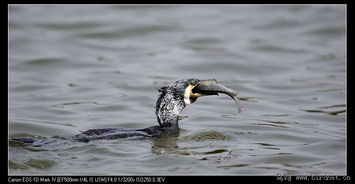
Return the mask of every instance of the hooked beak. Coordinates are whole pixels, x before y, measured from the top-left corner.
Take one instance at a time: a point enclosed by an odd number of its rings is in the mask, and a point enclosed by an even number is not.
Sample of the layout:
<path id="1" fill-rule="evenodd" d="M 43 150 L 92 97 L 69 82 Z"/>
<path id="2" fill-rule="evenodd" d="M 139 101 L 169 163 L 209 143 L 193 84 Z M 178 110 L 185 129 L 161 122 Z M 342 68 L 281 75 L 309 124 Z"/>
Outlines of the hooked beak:
<path id="1" fill-rule="evenodd" d="M 195 98 L 195 100 L 199 97 L 203 96 L 212 95 L 218 95 L 219 93 L 223 93 L 233 98 L 237 105 L 238 111 L 239 113 L 243 111 L 245 108 L 238 100 L 237 95 L 237 91 L 226 87 L 222 85 L 217 83 L 217 80 L 213 79 L 209 79 L 207 80 L 200 80 L 197 85 L 193 86 L 191 90 L 190 97 L 191 98 Z"/>

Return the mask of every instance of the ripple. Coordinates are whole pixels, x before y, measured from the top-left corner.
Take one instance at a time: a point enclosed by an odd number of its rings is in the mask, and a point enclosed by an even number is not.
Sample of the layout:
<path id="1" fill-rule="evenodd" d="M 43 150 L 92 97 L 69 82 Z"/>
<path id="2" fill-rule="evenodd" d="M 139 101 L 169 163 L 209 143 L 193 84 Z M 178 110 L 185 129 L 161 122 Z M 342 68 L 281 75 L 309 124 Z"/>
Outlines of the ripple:
<path id="1" fill-rule="evenodd" d="M 306 110 L 304 109 L 300 109 L 303 111 L 311 113 L 324 113 L 329 115 L 338 116 L 336 115 L 342 114 L 346 112 L 346 110 L 329 111 L 320 110 L 316 109 L 310 109 Z"/>
<path id="2" fill-rule="evenodd" d="M 176 7 L 174 6 L 165 4 L 165 5 L 152 4 L 148 5 L 142 5 L 136 4 L 132 5 L 126 4 L 122 4 L 118 5 L 114 5 L 110 6 L 110 8 L 122 10 L 120 11 L 139 10 L 137 11 L 147 10 L 155 10 L 170 9 Z"/>
<path id="3" fill-rule="evenodd" d="M 274 117 L 278 117 L 291 116 L 288 114 L 264 114 L 261 116 Z"/>
<path id="4" fill-rule="evenodd" d="M 26 165 L 22 163 L 18 163 L 14 161 L 10 160 L 9 161 L 9 166 L 8 164 L 10 170 L 11 169 L 17 169 L 26 170 L 30 168 Z"/>
<path id="5" fill-rule="evenodd" d="M 275 145 L 267 143 L 256 143 L 254 144 L 261 145 L 260 148 L 266 149 L 279 150 L 281 149 L 275 146 L 277 145 Z"/>
<path id="6" fill-rule="evenodd" d="M 231 139 L 231 136 L 223 134 L 223 133 L 216 131 L 206 131 L 202 132 L 196 133 L 195 134 L 183 137 L 182 140 L 185 141 L 196 141 L 219 140 L 226 140 Z"/>
<path id="7" fill-rule="evenodd" d="M 252 164 L 232 164 L 234 165 L 229 165 L 215 166 L 218 168 L 222 168 L 227 169 L 234 168 L 247 167 L 251 165 Z"/>
<path id="8" fill-rule="evenodd" d="M 63 103 L 59 104 L 51 105 L 51 107 L 60 108 L 64 108 L 66 106 L 78 105 L 85 104 L 91 104 L 98 105 L 98 103 L 96 102 L 66 102 L 68 103 Z"/>
<path id="9" fill-rule="evenodd" d="M 220 43 L 223 41 L 217 38 L 211 38 L 207 37 L 205 38 L 199 38 L 191 39 L 186 42 L 186 44 L 200 45 L 213 44 Z"/>
<path id="10" fill-rule="evenodd" d="M 259 101 L 255 99 L 264 99 L 260 97 L 238 97 L 239 100 L 242 101 L 254 102 L 258 102 Z"/>
<path id="11" fill-rule="evenodd" d="M 208 155 L 213 154 L 217 154 L 225 152 L 228 152 L 230 150 L 221 149 L 217 149 L 215 150 L 202 153 Z"/>
<path id="12" fill-rule="evenodd" d="M 76 31 L 77 30 L 86 29 L 95 28 L 101 26 L 103 26 L 99 24 L 101 23 L 95 22 L 85 22 L 79 21 L 75 22 L 67 22 L 63 23 L 57 22 L 53 23 L 53 22 L 50 23 L 48 22 L 44 24 L 37 24 L 40 26 L 46 29 L 52 29 L 57 31 L 58 30 L 72 30 Z"/>
<path id="13" fill-rule="evenodd" d="M 345 25 L 344 27 L 342 26 L 328 26 L 324 27 L 318 28 L 305 32 L 308 34 L 311 34 L 325 36 L 336 36 L 338 37 L 340 35 L 344 35 L 345 33 Z"/>
<path id="14" fill-rule="evenodd" d="M 42 58 L 40 59 L 35 59 L 26 61 L 25 63 L 30 65 L 41 66 L 51 65 L 61 63 L 63 63 L 64 60 L 60 58 Z"/>
<path id="15" fill-rule="evenodd" d="M 331 108 L 342 107 L 346 107 L 346 104 L 339 104 L 335 105 L 333 105 L 321 107 L 318 108 L 325 109 Z"/>
<path id="16" fill-rule="evenodd" d="M 304 54 L 308 53 L 308 51 L 304 49 L 298 48 L 294 48 L 280 47 L 275 45 L 271 45 L 263 44 L 264 45 L 260 45 L 251 47 L 251 49 L 258 51 L 269 52 L 276 52 L 285 53 L 302 54 L 300 53 Z"/>
<path id="17" fill-rule="evenodd" d="M 34 159 L 30 159 L 30 160 L 24 163 L 23 164 L 23 165 L 34 168 L 38 169 L 43 170 L 49 169 L 55 165 L 56 165 L 56 162 L 52 161 L 53 160 L 48 160 Z"/>
<path id="18" fill-rule="evenodd" d="M 15 118 L 10 121 L 16 121 L 18 123 L 37 123 L 52 124 L 67 126 L 72 127 L 77 127 L 73 125 L 74 124 L 68 123 L 61 123 L 57 122 L 45 121 L 41 120 L 27 119 Z"/>
<path id="19" fill-rule="evenodd" d="M 127 38 L 140 36 L 144 36 L 152 34 L 156 34 L 161 32 L 165 32 L 173 30 L 176 31 L 177 27 L 173 27 L 162 25 L 147 25 L 145 26 L 141 26 L 120 30 L 113 30 L 99 31 L 95 31 L 90 33 L 80 34 L 79 36 L 83 38 L 100 39 L 125 38 Z"/>

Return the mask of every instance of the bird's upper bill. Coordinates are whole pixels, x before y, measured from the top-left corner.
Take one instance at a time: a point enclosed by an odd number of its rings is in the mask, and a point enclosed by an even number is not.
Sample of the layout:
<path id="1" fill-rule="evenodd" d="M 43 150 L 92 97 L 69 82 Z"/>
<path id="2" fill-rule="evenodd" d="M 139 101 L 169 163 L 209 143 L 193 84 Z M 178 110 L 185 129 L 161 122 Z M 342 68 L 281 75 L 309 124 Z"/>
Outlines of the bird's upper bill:
<path id="1" fill-rule="evenodd" d="M 200 80 L 196 83 L 193 83 L 189 84 L 184 93 L 184 100 L 185 104 L 190 104 L 196 101 L 197 98 L 202 96 L 213 95 L 218 95 L 219 93 L 223 93 L 233 98 L 237 105 L 238 111 L 239 112 L 243 111 L 246 108 L 238 101 L 237 96 L 237 91 L 226 87 L 222 85 L 217 83 L 217 80 L 213 79 L 209 79 L 205 80 Z"/>

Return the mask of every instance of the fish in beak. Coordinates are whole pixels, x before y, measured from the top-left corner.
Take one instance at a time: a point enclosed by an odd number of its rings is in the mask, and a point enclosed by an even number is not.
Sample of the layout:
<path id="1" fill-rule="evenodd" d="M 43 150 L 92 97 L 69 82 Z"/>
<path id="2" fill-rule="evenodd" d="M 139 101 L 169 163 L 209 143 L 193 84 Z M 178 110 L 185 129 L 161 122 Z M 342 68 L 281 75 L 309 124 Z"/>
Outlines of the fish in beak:
<path id="1" fill-rule="evenodd" d="M 218 95 L 219 93 L 223 93 L 231 97 L 236 102 L 237 108 L 239 113 L 246 109 L 239 101 L 237 97 L 237 91 L 226 87 L 222 85 L 217 83 L 217 80 L 213 79 L 210 79 L 206 80 L 200 80 L 196 85 L 192 86 L 191 87 L 190 94 L 190 98 L 193 103 L 198 97 L 212 95 Z"/>

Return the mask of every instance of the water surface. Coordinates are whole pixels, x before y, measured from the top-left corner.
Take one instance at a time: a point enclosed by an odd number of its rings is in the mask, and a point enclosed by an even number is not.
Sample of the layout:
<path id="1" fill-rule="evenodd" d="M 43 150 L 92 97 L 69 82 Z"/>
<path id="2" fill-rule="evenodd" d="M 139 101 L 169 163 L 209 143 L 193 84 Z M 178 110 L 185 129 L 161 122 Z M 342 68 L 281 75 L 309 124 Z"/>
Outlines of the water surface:
<path id="1" fill-rule="evenodd" d="M 238 90 L 241 103 L 248 109 L 238 115 L 234 102 L 226 95 L 201 98 L 184 110 L 179 123 L 182 130 L 177 137 L 169 137 L 156 140 L 105 140 L 48 147 L 30 147 L 9 141 L 9 174 L 158 174 L 169 175 L 182 174 L 275 175 L 279 173 L 304 174 L 346 174 L 346 108 L 345 5 L 9 5 L 9 138 L 20 137 L 44 138 L 72 136 L 88 129 L 112 127 L 140 128 L 157 125 L 154 110 L 159 88 L 179 79 L 192 77 L 202 79 L 214 78 L 227 87 Z"/>

